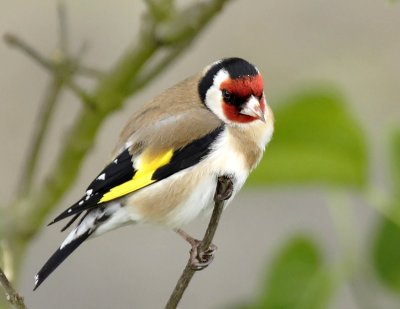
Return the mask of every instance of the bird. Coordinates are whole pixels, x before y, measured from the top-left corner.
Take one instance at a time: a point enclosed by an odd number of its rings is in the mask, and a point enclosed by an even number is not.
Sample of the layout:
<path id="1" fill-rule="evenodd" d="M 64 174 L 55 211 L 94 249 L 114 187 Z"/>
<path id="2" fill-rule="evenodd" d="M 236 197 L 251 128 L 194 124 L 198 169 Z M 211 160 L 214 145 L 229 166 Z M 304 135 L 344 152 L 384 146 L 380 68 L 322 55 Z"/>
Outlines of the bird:
<path id="1" fill-rule="evenodd" d="M 229 179 L 230 189 L 225 198 L 224 208 L 229 204 L 245 182 L 250 173 L 261 160 L 266 146 L 272 138 L 274 127 L 274 115 L 266 100 L 263 78 L 258 68 L 246 60 L 236 57 L 220 59 L 212 63 L 198 73 L 187 78 L 158 95 L 140 107 L 130 118 L 122 131 L 109 161 L 97 176 L 89 185 L 80 199 L 48 224 L 51 225 L 64 219 L 70 219 L 61 231 L 64 231 L 77 221 L 76 225 L 57 249 L 35 276 L 34 290 L 76 249 L 86 240 L 125 225 L 146 223 L 164 226 L 174 230 L 190 243 L 194 250 L 199 242 L 183 231 L 182 227 L 200 215 L 209 214 L 213 208 L 217 184 L 221 176 Z M 208 262 L 197 259 L 198 269 L 205 267 Z M 210 246 L 209 251 L 202 254 L 211 257 L 216 248 Z"/>

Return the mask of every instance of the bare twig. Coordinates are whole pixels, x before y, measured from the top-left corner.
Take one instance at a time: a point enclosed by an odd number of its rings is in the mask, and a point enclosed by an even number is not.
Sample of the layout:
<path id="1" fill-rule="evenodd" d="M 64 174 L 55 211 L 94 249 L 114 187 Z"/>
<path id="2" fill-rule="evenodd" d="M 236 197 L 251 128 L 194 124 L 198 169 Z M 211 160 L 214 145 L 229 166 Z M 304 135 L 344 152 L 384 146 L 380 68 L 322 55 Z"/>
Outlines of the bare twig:
<path id="1" fill-rule="evenodd" d="M 185 46 L 181 46 L 179 45 L 168 52 L 163 58 L 158 61 L 155 65 L 139 74 L 129 89 L 130 93 L 136 92 L 146 85 L 153 79 L 157 76 L 173 61 L 185 50 Z"/>
<path id="2" fill-rule="evenodd" d="M 72 59 L 68 58 L 65 51 L 61 50 L 59 59 L 53 61 L 44 57 L 27 43 L 22 39 L 12 34 L 6 34 L 5 39 L 7 43 L 14 47 L 19 49 L 41 65 L 46 69 L 50 71 L 50 73 L 54 75 L 54 80 L 60 83 L 60 87 L 65 85 L 85 103 L 89 105 L 94 105 L 94 100 L 89 93 L 73 82 L 73 75 L 77 73 L 87 76 L 94 77 L 98 80 L 104 73 L 93 68 L 86 67 L 80 64 L 78 58 Z"/>
<path id="3" fill-rule="evenodd" d="M 27 308 L 25 304 L 24 305 L 24 301 L 23 297 L 19 295 L 17 291 L 14 289 L 12 285 L 9 281 L 1 268 L 0 269 L 0 284 L 3 288 L 4 289 L 7 300 L 12 304 L 18 309 L 25 309 Z"/>
<path id="4" fill-rule="evenodd" d="M 56 77 L 53 77 L 48 87 L 43 103 L 40 108 L 39 114 L 37 118 L 33 137 L 30 141 L 29 151 L 28 152 L 24 163 L 24 167 L 18 189 L 19 189 L 19 196 L 26 196 L 31 189 L 33 183 L 40 152 L 42 148 L 45 136 L 48 131 L 48 127 L 53 114 L 56 103 L 61 93 L 63 83 L 61 79 Z"/>
<path id="5" fill-rule="evenodd" d="M 38 52 L 22 40 L 13 34 L 7 33 L 4 37 L 5 41 L 12 47 L 18 48 L 19 49 L 25 53 L 46 69 L 52 71 L 54 70 L 54 66 L 52 62 L 44 57 Z"/>
<path id="6" fill-rule="evenodd" d="M 78 68 L 76 73 L 80 75 L 95 79 L 98 79 L 96 80 L 103 78 L 106 74 L 106 72 L 99 69 L 90 67 L 83 64 L 80 64 Z"/>
<path id="7" fill-rule="evenodd" d="M 173 0 L 145 0 L 145 2 L 147 6 L 150 13 L 155 20 L 160 21 L 165 19 L 169 17 L 173 13 L 175 9 Z"/>
<path id="8" fill-rule="evenodd" d="M 197 33 L 199 28 L 208 23 L 215 14 L 220 11 L 229 0 L 215 0 L 213 1 L 199 1 L 188 7 L 179 13 L 179 17 L 160 24 L 157 28 L 155 34 L 159 41 L 166 45 L 171 45 L 176 43 L 180 43 L 184 40 L 193 36 Z"/>
<path id="9" fill-rule="evenodd" d="M 83 103 L 88 107 L 94 109 L 95 109 L 96 103 L 95 98 L 87 91 L 81 87 L 77 84 L 75 82 L 72 77 L 69 78 L 64 81 L 66 85 L 72 93 L 74 93 L 81 101 Z"/>
<path id="10" fill-rule="evenodd" d="M 55 107 L 59 100 L 65 81 L 69 81 L 69 74 L 73 74 L 71 69 L 65 65 L 61 65 L 68 57 L 68 40 L 67 35 L 66 12 L 64 4 L 60 1 L 57 8 L 59 25 L 59 51 L 61 55 L 61 59 L 56 63 L 46 59 L 37 52 L 25 42 L 15 36 L 10 36 L 15 47 L 19 48 L 24 51 L 30 56 L 41 63 L 53 73 L 52 79 L 47 89 L 46 95 L 41 106 L 34 130 L 33 137 L 30 142 L 30 147 L 25 160 L 18 193 L 19 196 L 26 196 L 31 189 L 34 181 L 36 169 L 40 153 L 43 146 L 45 136 L 48 131 L 49 124 L 54 113 Z M 66 60 L 67 65 L 70 62 Z"/>
<path id="11" fill-rule="evenodd" d="M 92 99 L 88 93 L 79 86 L 74 83 L 73 76 L 79 66 L 78 57 L 84 52 L 84 46 L 76 59 L 70 59 L 68 48 L 68 34 L 65 5 L 60 1 L 57 8 L 59 24 L 59 59 L 53 61 L 46 59 L 21 39 L 15 36 L 11 35 L 6 36 L 6 40 L 15 47 L 20 49 L 50 70 L 53 76 L 49 85 L 39 112 L 30 145 L 26 158 L 18 189 L 18 195 L 24 197 L 28 194 L 31 189 L 34 181 L 36 169 L 45 136 L 47 132 L 57 103 L 64 86 L 66 86 L 82 100 L 82 102 L 91 106 L 94 104 Z"/>
<path id="12" fill-rule="evenodd" d="M 215 203 L 212 215 L 205 234 L 201 243 L 199 247 L 199 252 L 205 251 L 209 248 L 211 244 L 217 228 L 224 206 L 224 198 L 221 193 L 227 191 L 228 187 L 232 185 L 231 180 L 227 177 L 219 177 L 217 187 L 216 193 L 214 199 Z M 165 309 L 175 309 L 179 303 L 194 274 L 196 270 L 192 268 L 191 258 L 189 258 L 181 276 L 178 281 L 166 305 Z"/>
<path id="13" fill-rule="evenodd" d="M 67 12 L 66 10 L 64 1 L 60 0 L 58 3 L 57 8 L 59 27 L 59 45 L 60 49 L 65 56 L 69 56 L 69 40 L 67 22 Z"/>

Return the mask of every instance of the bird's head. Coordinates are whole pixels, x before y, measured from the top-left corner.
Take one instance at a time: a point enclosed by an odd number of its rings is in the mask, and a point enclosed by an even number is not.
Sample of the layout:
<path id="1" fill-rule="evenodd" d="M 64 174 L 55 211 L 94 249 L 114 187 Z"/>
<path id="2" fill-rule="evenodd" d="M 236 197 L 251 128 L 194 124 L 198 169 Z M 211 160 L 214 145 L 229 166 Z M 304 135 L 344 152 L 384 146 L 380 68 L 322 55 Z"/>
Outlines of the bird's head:
<path id="1" fill-rule="evenodd" d="M 227 58 L 218 61 L 212 64 L 205 69 L 198 88 L 200 97 L 203 103 L 224 122 L 229 124 L 240 124 L 251 123 L 258 120 L 266 122 L 265 116 L 266 102 L 263 89 L 263 80 L 261 74 L 255 66 L 240 58 Z"/>

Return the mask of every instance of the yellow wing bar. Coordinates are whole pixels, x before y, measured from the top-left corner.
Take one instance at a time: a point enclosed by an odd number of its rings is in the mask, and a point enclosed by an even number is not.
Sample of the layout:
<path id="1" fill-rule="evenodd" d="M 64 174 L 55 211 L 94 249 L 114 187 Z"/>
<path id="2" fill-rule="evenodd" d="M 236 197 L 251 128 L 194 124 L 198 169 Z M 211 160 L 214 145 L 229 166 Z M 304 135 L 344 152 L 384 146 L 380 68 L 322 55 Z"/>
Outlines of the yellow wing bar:
<path id="1" fill-rule="evenodd" d="M 173 150 L 171 149 L 156 156 L 147 154 L 146 151 L 141 154 L 137 161 L 137 166 L 135 166 L 136 172 L 132 179 L 111 189 L 106 193 L 103 196 L 98 203 L 103 203 L 118 198 L 135 191 L 148 185 L 156 181 L 152 179 L 152 176 L 157 169 L 169 163 L 173 155 Z"/>

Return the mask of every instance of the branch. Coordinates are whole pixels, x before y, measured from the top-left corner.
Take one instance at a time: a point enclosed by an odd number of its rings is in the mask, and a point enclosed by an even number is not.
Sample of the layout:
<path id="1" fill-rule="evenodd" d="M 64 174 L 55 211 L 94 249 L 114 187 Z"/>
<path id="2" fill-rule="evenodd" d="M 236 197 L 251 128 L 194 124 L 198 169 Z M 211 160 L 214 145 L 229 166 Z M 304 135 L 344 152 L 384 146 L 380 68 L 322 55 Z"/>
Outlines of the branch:
<path id="1" fill-rule="evenodd" d="M 68 56 L 69 40 L 68 30 L 67 23 L 67 13 L 64 1 L 58 1 L 57 8 L 58 19 L 59 25 L 59 30 L 58 28 L 59 33 L 58 38 L 59 36 L 59 47 L 64 56 L 65 55 Z"/>
<path id="2" fill-rule="evenodd" d="M 224 206 L 224 202 L 226 199 L 225 194 L 229 189 L 232 185 L 231 179 L 225 176 L 220 176 L 218 180 L 216 193 L 214 197 L 214 201 L 215 203 L 213 211 L 208 227 L 199 247 L 199 252 L 203 252 L 207 250 L 210 246 L 214 237 Z M 192 264 L 190 258 L 189 259 L 180 278 L 179 279 L 166 305 L 165 309 L 175 309 L 179 303 L 194 274 L 198 270 L 192 269 Z"/>
<path id="3" fill-rule="evenodd" d="M 174 0 L 147 0 L 143 1 L 145 2 L 147 6 L 150 13 L 155 20 L 159 21 L 167 19 L 168 17 L 172 15 L 175 9 L 174 4 Z"/>
<path id="4" fill-rule="evenodd" d="M 7 300 L 8 301 L 16 307 L 14 308 L 21 309 L 26 309 L 27 307 L 25 306 L 23 297 L 19 295 L 17 291 L 13 288 L 12 284 L 9 281 L 1 268 L 0 269 L 0 284 L 3 288 L 4 289 Z"/>
<path id="5" fill-rule="evenodd" d="M 193 36 L 197 33 L 199 28 L 208 23 L 217 12 L 221 11 L 224 6 L 229 0 L 216 0 L 212 1 L 199 1 L 180 12 L 179 17 L 162 23 L 156 30 L 156 35 L 159 41 L 166 45 L 175 44 Z"/>
<path id="6" fill-rule="evenodd" d="M 72 76 L 78 66 L 78 57 L 75 59 L 70 59 L 68 49 L 68 35 L 66 10 L 64 3 L 59 2 L 57 8 L 59 27 L 59 59 L 53 61 L 42 56 L 25 42 L 16 36 L 9 34 L 5 36 L 6 41 L 12 46 L 21 50 L 38 62 L 52 73 L 52 80 L 48 87 L 37 118 L 32 139 L 30 141 L 29 149 L 25 157 L 24 166 L 18 188 L 18 196 L 24 197 L 31 191 L 35 178 L 36 169 L 40 156 L 46 134 L 49 130 L 49 126 L 61 93 L 65 84 L 81 98 L 83 102 L 88 103 L 90 99 L 85 92 L 73 83 Z"/>
<path id="7" fill-rule="evenodd" d="M 12 47 L 20 49 L 22 51 L 46 69 L 52 72 L 54 70 L 54 66 L 52 62 L 41 55 L 34 49 L 22 40 L 13 34 L 7 33 L 4 36 L 4 41 Z"/>
<path id="8" fill-rule="evenodd" d="M 33 137 L 30 141 L 29 151 L 25 157 L 26 159 L 22 173 L 22 174 L 18 189 L 19 196 L 26 196 L 31 189 L 33 183 L 40 152 L 42 148 L 45 136 L 48 130 L 48 127 L 54 111 L 54 108 L 62 91 L 63 81 L 59 78 L 53 77 L 46 93 L 45 98 L 40 108 L 39 114 L 35 123 L 37 124 L 35 128 Z"/>
<path id="9" fill-rule="evenodd" d="M 106 73 L 103 70 L 84 65 L 85 64 L 80 64 L 78 68 L 77 69 L 77 74 L 90 78 L 98 80 L 104 77 Z"/>
<path id="10" fill-rule="evenodd" d="M 20 50 L 44 68 L 52 73 L 56 70 L 59 63 L 51 60 L 43 56 L 36 50 L 23 40 L 15 35 L 11 33 L 5 33 L 4 38 L 5 42 L 11 47 L 16 48 Z M 76 73 L 78 74 L 96 79 L 100 79 L 106 74 L 104 71 L 81 64 L 76 67 Z M 60 40 L 60 44 L 66 44 L 64 40 Z M 62 58 L 67 55 L 62 55 L 61 59 Z"/>
<path id="11" fill-rule="evenodd" d="M 186 49 L 185 45 L 180 46 L 180 45 L 170 50 L 167 54 L 166 54 L 152 67 L 146 70 L 139 74 L 132 84 L 129 89 L 129 93 L 133 93 L 139 90 L 146 85 L 157 76 L 170 64 Z"/>

